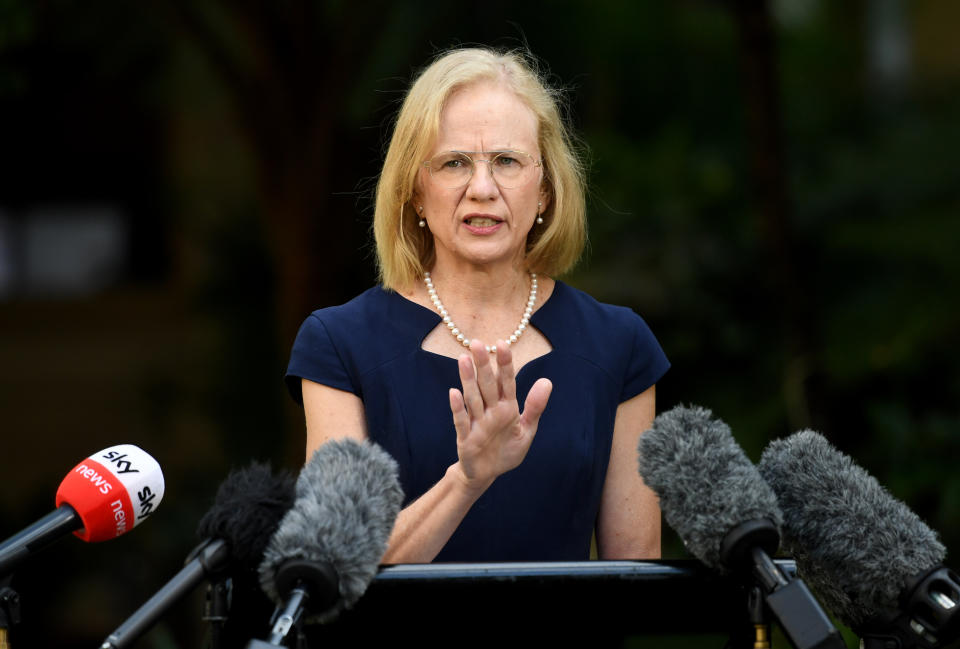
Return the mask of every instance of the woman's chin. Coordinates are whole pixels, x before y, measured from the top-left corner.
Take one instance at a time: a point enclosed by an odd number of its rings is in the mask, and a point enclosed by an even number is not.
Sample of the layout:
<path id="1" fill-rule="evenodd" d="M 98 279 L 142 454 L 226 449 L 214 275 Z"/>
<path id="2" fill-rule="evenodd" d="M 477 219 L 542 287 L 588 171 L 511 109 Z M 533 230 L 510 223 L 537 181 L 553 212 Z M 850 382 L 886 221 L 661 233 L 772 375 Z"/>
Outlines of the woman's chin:
<path id="1" fill-rule="evenodd" d="M 459 248 L 451 252 L 450 257 L 453 262 L 459 264 L 469 264 L 477 266 L 493 266 L 501 264 L 510 264 L 518 258 L 522 258 L 522 249 L 515 247 L 508 247 L 500 243 L 486 242 L 482 244 L 477 243 Z"/>

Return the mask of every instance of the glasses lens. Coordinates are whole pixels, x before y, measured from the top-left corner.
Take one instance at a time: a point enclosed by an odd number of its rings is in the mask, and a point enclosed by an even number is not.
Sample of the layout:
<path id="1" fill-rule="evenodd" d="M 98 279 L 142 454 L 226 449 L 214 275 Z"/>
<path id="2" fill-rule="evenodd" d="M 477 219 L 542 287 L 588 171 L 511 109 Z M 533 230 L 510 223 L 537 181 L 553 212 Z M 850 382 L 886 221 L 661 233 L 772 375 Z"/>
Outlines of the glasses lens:
<path id="1" fill-rule="evenodd" d="M 498 183 L 503 187 L 512 188 L 525 184 L 529 179 L 534 166 L 532 157 L 525 153 L 514 151 L 506 151 L 498 154 L 491 160 L 491 169 Z"/>
<path id="2" fill-rule="evenodd" d="M 466 153 L 450 151 L 439 154 L 429 161 L 429 168 L 432 178 L 444 187 L 455 188 L 468 184 L 473 174 L 475 162 L 487 163 L 496 182 L 503 188 L 516 188 L 525 184 L 533 177 L 536 166 L 531 155 L 517 151 L 501 151 L 489 159 L 482 159 L 475 161 Z"/>
<path id="3" fill-rule="evenodd" d="M 447 152 L 435 156 L 430 162 L 429 168 L 432 177 L 445 186 L 450 187 L 458 187 L 467 183 L 472 175 L 473 162 L 470 157 L 464 154 L 455 152 Z"/>

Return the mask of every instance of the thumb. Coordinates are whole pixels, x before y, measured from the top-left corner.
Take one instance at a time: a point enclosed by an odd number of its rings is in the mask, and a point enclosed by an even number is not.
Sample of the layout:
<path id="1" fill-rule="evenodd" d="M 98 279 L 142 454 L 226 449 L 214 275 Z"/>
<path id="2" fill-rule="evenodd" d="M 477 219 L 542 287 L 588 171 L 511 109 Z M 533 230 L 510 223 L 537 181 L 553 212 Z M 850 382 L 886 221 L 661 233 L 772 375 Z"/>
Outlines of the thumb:
<path id="1" fill-rule="evenodd" d="M 543 378 L 539 378 L 534 384 L 529 391 L 525 401 L 521 419 L 522 423 L 528 426 L 536 427 L 543 412 L 544 412 L 552 390 L 552 383 L 549 379 Z"/>

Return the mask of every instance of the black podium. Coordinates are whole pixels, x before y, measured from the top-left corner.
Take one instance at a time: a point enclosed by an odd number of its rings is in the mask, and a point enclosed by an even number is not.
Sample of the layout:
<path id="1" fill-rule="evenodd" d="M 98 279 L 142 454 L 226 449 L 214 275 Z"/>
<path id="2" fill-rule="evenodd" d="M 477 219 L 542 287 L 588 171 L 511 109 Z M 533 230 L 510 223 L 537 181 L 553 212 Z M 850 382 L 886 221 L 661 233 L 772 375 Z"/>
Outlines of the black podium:
<path id="1" fill-rule="evenodd" d="M 578 562 L 396 565 L 382 568 L 361 600 L 332 623 L 306 626 L 309 647 L 372 646 L 393 642 L 414 643 L 423 647 L 443 646 L 472 647 L 550 646 L 619 647 L 628 636 L 667 634 L 721 634 L 731 639 L 730 646 L 752 646 L 753 630 L 748 609 L 749 588 L 733 579 L 720 577 L 695 560 L 664 561 L 598 561 Z M 790 575 L 796 574 L 794 561 L 775 562 Z"/>

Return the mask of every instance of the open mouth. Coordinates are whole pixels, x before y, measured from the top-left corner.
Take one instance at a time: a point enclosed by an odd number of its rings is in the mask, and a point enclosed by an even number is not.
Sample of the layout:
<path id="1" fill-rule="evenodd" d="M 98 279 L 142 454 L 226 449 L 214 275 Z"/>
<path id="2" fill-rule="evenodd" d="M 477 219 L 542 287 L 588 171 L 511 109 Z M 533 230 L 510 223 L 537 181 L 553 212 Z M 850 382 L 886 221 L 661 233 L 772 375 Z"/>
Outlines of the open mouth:
<path id="1" fill-rule="evenodd" d="M 464 219 L 464 223 L 469 226 L 482 228 L 485 227 L 491 227 L 503 222 L 499 219 L 487 216 L 472 216 Z"/>

